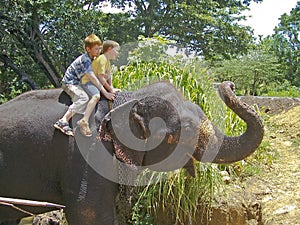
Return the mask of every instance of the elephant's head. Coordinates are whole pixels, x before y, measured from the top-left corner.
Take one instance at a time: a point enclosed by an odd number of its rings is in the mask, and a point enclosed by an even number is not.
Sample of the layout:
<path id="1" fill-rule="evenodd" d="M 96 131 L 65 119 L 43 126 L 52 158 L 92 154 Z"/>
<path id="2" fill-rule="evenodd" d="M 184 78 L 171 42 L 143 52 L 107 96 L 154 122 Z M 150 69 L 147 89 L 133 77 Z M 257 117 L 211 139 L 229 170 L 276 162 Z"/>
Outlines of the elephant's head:
<path id="1" fill-rule="evenodd" d="M 184 166 L 192 175 L 194 171 L 193 166 L 193 159 L 204 162 L 225 163 L 229 163 L 241 160 L 248 156 L 258 147 L 262 140 L 264 131 L 261 118 L 247 105 L 238 100 L 233 92 L 234 86 L 232 82 L 223 82 L 219 87 L 220 96 L 227 105 L 231 109 L 247 123 L 247 129 L 245 133 L 237 137 L 228 137 L 218 130 L 207 118 L 199 107 L 195 104 L 184 100 L 182 96 L 169 83 L 157 83 L 142 89 L 135 94 L 133 100 L 121 105 L 110 111 L 103 120 L 100 127 L 100 139 L 113 142 L 117 157 L 124 162 L 134 167 L 139 166 L 145 166 L 158 171 L 165 171 L 174 170 Z"/>

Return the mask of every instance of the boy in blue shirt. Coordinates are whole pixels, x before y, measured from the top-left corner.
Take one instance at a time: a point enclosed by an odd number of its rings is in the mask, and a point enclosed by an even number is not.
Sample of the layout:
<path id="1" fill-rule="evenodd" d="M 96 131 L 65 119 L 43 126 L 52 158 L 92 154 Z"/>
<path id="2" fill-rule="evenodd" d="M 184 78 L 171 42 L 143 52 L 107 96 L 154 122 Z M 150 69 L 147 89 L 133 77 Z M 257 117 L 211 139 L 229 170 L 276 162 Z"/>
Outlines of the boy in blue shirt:
<path id="1" fill-rule="evenodd" d="M 67 135 L 72 136 L 74 135 L 72 129 L 69 125 L 69 120 L 77 113 L 84 114 L 85 110 L 90 110 L 88 105 L 89 99 L 88 95 L 81 86 L 80 81 L 81 77 L 85 75 L 89 78 L 92 83 L 100 90 L 104 88 L 103 86 L 97 78 L 94 73 L 91 64 L 93 59 L 100 55 L 100 52 L 102 43 L 99 37 L 94 34 L 87 36 L 84 41 L 86 53 L 82 55 L 75 59 L 67 69 L 64 76 L 62 80 L 62 87 L 65 92 L 71 97 L 72 103 L 69 107 L 67 111 L 62 118 L 57 121 L 53 126 L 58 129 Z M 88 123 L 81 123 L 77 125 L 79 125 L 81 132 L 85 131 L 88 126 Z M 107 92 L 105 96 L 107 99 L 112 100 L 114 99 L 114 93 L 109 93 Z"/>

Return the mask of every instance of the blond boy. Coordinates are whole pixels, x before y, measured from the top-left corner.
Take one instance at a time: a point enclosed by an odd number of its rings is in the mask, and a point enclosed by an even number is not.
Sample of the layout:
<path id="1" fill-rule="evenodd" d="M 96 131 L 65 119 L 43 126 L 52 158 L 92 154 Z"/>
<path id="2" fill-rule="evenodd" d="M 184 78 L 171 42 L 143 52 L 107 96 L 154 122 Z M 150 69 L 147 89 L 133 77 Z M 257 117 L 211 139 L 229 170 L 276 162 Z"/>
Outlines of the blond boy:
<path id="1" fill-rule="evenodd" d="M 119 90 L 114 88 L 112 83 L 111 68 L 110 60 L 116 59 L 119 53 L 120 47 L 118 43 L 114 41 L 110 40 L 103 41 L 103 46 L 102 48 L 103 54 L 96 58 L 92 63 L 92 67 L 94 72 L 104 88 L 99 90 L 89 78 L 88 76 L 83 76 L 81 81 L 84 89 L 89 95 L 91 98 L 90 103 L 89 101 L 90 107 L 88 111 L 87 109 L 83 118 L 78 123 L 88 123 L 90 117 L 96 105 L 100 99 L 101 95 L 105 97 L 110 100 L 112 100 L 106 97 L 109 93 L 113 95 L 113 99 L 115 92 Z M 88 136 L 92 135 L 92 132 L 88 125 L 83 132 L 84 135 Z"/>

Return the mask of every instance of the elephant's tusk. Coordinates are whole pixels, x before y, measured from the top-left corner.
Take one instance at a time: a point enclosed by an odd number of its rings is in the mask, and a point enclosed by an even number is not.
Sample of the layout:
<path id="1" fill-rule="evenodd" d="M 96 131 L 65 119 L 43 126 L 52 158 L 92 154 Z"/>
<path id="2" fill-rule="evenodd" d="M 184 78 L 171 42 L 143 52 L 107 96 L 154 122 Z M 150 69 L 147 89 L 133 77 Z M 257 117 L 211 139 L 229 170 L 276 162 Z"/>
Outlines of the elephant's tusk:
<path id="1" fill-rule="evenodd" d="M 13 204 L 4 202 L 0 202 L 0 205 L 8 206 L 13 208 L 19 211 L 25 213 L 23 214 L 27 214 L 31 216 L 34 216 L 34 214 L 30 212 L 25 210 L 18 207 Z"/>
<path id="2" fill-rule="evenodd" d="M 21 205 L 34 206 L 49 207 L 62 208 L 66 207 L 63 205 L 57 204 L 46 202 L 37 201 L 21 199 L 10 198 L 0 197 L 0 204 L 14 204 Z"/>

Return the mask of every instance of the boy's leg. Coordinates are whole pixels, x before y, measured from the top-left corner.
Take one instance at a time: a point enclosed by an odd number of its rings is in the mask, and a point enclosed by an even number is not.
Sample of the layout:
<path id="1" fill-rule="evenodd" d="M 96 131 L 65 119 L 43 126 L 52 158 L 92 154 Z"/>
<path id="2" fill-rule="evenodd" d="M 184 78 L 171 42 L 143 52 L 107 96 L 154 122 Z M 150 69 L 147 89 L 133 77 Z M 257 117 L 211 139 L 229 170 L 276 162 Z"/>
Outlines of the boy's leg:
<path id="1" fill-rule="evenodd" d="M 84 110 L 89 98 L 85 91 L 78 85 L 63 85 L 63 88 L 66 93 L 71 97 L 73 103 L 72 104 L 62 118 L 57 121 L 54 125 L 54 127 L 66 134 L 72 136 L 74 135 L 72 129 L 69 125 L 69 120 L 77 113 L 84 113 Z"/>
<path id="2" fill-rule="evenodd" d="M 72 100 L 72 104 L 70 105 L 68 110 L 71 112 L 71 117 L 77 113 L 82 114 L 84 115 L 87 104 L 89 101 L 89 97 L 85 90 L 79 85 L 67 85 L 63 87 L 65 92 L 70 96 Z M 70 120 L 70 116 L 68 119 L 68 121 Z"/>
<path id="3" fill-rule="evenodd" d="M 83 118 L 77 123 L 80 128 L 82 134 L 86 136 L 92 136 L 92 132 L 89 126 L 89 119 L 95 108 L 95 107 L 100 99 L 100 92 L 96 86 L 95 86 L 90 82 L 87 83 L 83 85 L 83 87 L 86 92 L 91 96 L 92 96 L 90 100 L 87 105 Z"/>
<path id="4" fill-rule="evenodd" d="M 90 100 L 87 106 L 84 116 L 81 120 L 77 121 L 79 122 L 77 123 L 80 128 L 82 134 L 86 136 L 92 136 L 92 132 L 89 126 L 89 119 L 91 115 L 94 110 L 96 105 L 100 99 L 100 95 L 98 94 L 96 95 L 94 95 Z"/>
<path id="5" fill-rule="evenodd" d="M 67 122 L 71 121 L 70 120 L 76 113 L 70 110 L 67 110 L 67 111 L 61 119 Z"/>
<path id="6" fill-rule="evenodd" d="M 100 99 L 100 94 L 97 94 L 93 96 L 92 97 L 88 103 L 87 106 L 84 116 L 85 117 L 81 118 L 87 121 L 89 121 L 89 119 L 91 115 L 95 109 L 96 106 Z"/>

